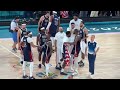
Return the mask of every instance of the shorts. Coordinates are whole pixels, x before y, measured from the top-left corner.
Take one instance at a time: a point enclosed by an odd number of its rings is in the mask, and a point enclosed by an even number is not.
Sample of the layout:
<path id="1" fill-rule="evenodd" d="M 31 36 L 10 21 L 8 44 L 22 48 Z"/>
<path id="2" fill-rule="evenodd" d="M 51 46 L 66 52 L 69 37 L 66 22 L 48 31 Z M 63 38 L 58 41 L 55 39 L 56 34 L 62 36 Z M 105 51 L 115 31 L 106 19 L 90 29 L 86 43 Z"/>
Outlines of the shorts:
<path id="1" fill-rule="evenodd" d="M 81 50 L 79 46 L 76 48 L 77 55 L 78 53 L 79 55 L 80 50 Z M 74 55 L 75 53 L 75 47 L 74 47 L 71 53 L 72 54 Z"/>
<path id="2" fill-rule="evenodd" d="M 43 57 L 42 61 L 43 63 L 48 62 L 49 63 L 51 56 L 51 54 L 48 58 L 48 60 L 46 60 L 46 54 L 44 54 Z"/>
<path id="3" fill-rule="evenodd" d="M 13 40 L 16 44 L 17 40 L 17 32 L 13 32 L 12 35 Z"/>
<path id="4" fill-rule="evenodd" d="M 42 54 L 43 51 L 44 53 L 44 48 L 40 49 L 38 47 L 38 53 L 41 54 Z"/>
<path id="5" fill-rule="evenodd" d="M 85 53 L 85 49 L 87 46 L 87 44 L 83 41 L 82 40 L 80 44 L 81 50 L 81 51 L 84 55 Z"/>
<path id="6" fill-rule="evenodd" d="M 33 62 L 33 56 L 31 51 L 27 51 L 23 49 L 24 61 L 29 62 Z"/>

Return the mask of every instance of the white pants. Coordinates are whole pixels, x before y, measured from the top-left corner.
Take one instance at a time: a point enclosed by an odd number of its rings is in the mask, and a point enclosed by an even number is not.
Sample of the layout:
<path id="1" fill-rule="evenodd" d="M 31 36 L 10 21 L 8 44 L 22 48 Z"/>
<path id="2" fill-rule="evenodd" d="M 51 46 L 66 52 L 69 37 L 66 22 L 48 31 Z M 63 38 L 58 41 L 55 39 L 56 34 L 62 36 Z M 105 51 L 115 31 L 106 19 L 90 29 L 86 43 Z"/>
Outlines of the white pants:
<path id="1" fill-rule="evenodd" d="M 54 38 L 56 37 L 50 37 L 50 38 L 52 42 L 52 47 L 55 46 L 55 39 Z"/>
<path id="2" fill-rule="evenodd" d="M 60 46 L 57 46 L 57 54 L 56 52 L 57 56 L 57 65 L 59 63 L 61 58 L 62 58 L 62 50 Z"/>

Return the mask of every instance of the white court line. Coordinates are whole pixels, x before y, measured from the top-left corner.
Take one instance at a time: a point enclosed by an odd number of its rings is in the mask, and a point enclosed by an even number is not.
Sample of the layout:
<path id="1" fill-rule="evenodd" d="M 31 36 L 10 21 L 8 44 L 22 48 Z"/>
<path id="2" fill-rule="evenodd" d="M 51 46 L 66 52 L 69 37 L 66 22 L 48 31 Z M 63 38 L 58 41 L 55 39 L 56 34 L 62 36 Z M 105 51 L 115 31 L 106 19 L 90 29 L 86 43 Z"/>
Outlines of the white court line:
<path id="1" fill-rule="evenodd" d="M 1 47 L 11 53 L 15 56 L 19 58 L 20 60 L 21 57 L 17 55 L 5 47 L 0 44 L 0 48 Z M 52 66 L 49 67 L 54 67 L 51 63 Z"/>
<path id="2" fill-rule="evenodd" d="M 17 55 L 5 47 L 1 45 L 0 46 L 1 47 L 11 53 L 15 56 L 19 58 L 21 57 Z"/>

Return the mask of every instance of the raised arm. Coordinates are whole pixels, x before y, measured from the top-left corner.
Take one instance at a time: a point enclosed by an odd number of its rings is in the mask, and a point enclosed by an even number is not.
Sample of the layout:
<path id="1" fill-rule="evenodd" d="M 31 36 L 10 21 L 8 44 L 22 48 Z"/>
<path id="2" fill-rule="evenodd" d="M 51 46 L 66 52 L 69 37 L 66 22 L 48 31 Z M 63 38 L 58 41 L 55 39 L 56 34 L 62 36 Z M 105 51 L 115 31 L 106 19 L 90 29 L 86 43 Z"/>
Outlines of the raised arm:
<path id="1" fill-rule="evenodd" d="M 39 29 L 41 25 L 42 21 L 43 23 L 44 17 L 43 16 L 39 19 L 38 26 L 38 32 L 39 30 Z"/>
<path id="2" fill-rule="evenodd" d="M 52 14 L 49 18 L 49 22 L 46 29 L 47 31 L 48 33 L 49 31 L 49 29 L 52 23 L 53 17 L 53 16 Z"/>

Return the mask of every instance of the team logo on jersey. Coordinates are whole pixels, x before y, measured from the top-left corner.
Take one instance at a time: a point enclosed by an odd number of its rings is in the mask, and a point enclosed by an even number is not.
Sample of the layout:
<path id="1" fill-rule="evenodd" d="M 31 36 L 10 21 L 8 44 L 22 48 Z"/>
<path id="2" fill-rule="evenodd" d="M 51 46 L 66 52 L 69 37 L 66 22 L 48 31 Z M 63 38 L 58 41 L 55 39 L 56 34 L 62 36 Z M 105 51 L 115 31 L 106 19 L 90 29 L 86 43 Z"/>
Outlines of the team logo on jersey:
<path id="1" fill-rule="evenodd" d="M 79 32 L 82 33 L 82 31 Z"/>

